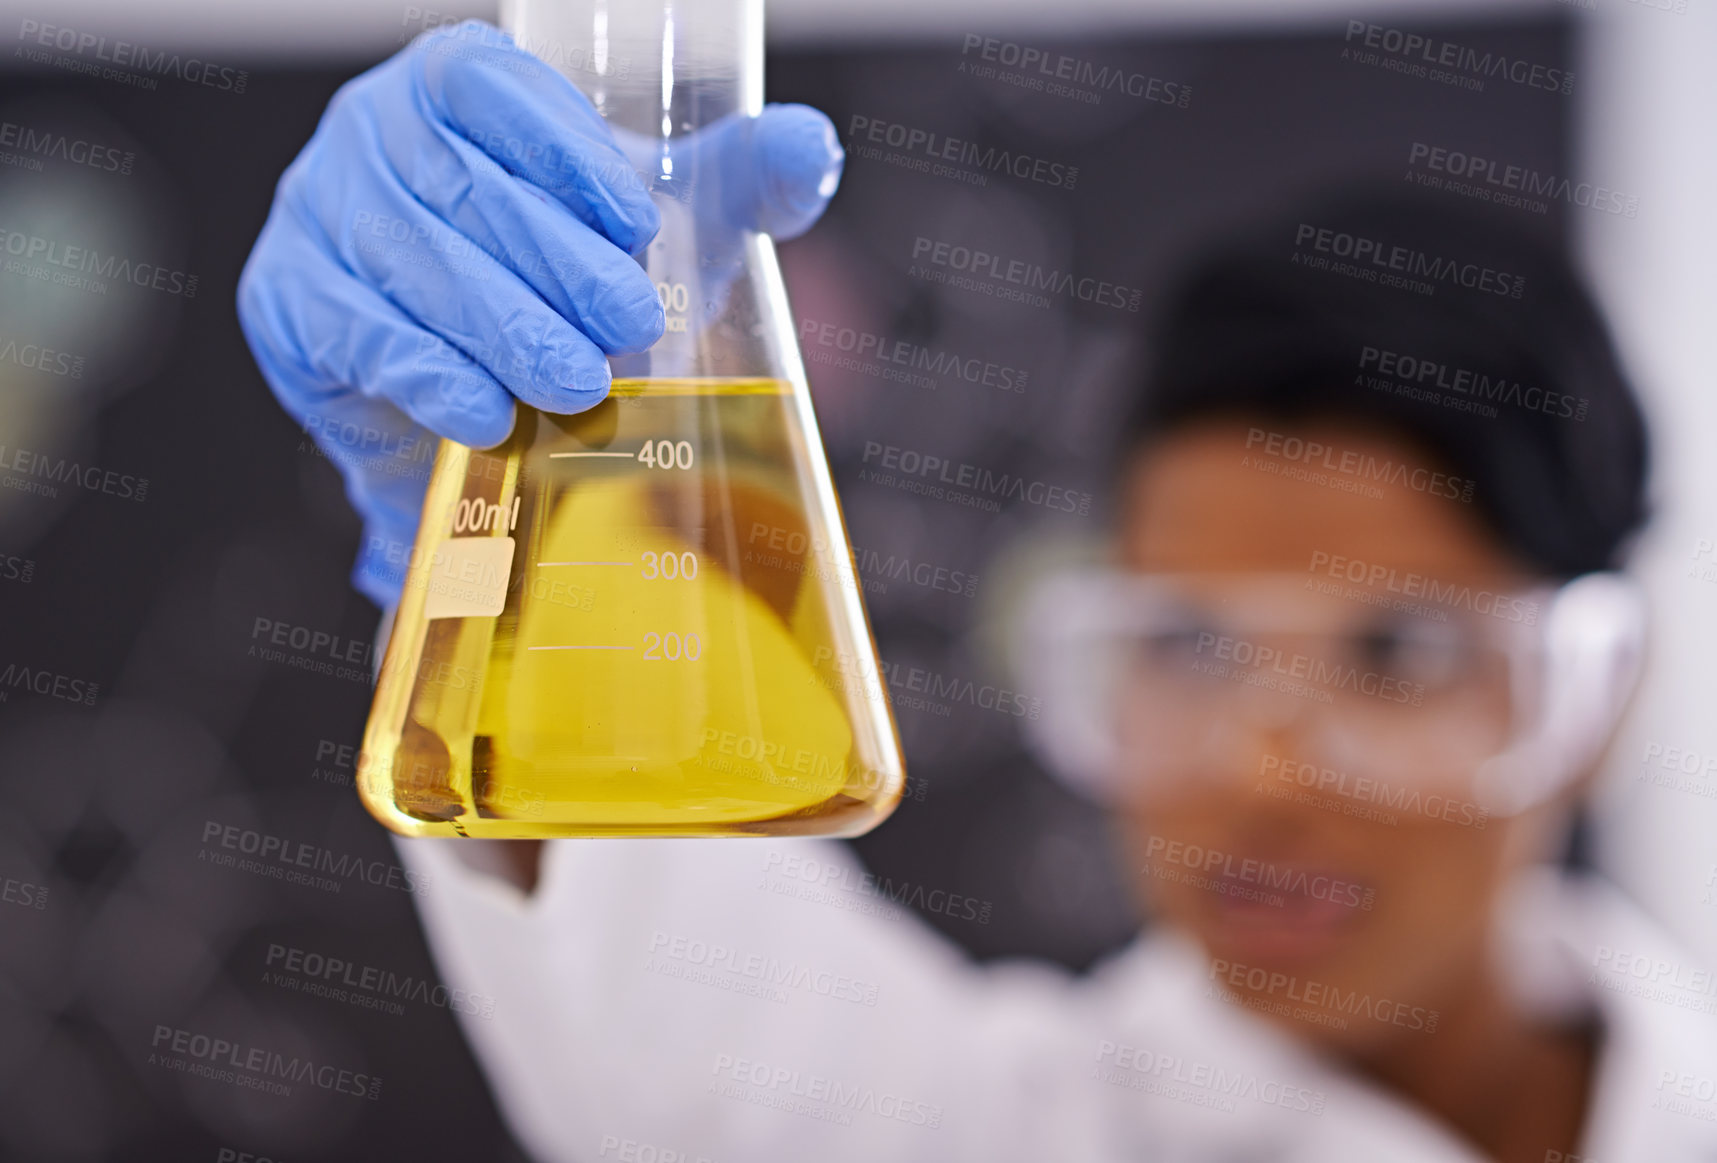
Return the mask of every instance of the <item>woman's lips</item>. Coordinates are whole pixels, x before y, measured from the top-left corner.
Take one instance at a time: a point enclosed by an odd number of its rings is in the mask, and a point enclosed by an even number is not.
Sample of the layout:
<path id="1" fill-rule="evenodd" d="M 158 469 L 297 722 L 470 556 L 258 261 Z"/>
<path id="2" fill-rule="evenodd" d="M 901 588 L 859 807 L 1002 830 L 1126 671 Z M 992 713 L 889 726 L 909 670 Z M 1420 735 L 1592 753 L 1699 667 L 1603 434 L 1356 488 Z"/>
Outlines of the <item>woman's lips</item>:
<path id="1" fill-rule="evenodd" d="M 1366 918 L 1372 906 L 1375 893 L 1350 874 L 1312 863 L 1256 860 L 1210 875 L 1203 887 L 1203 914 L 1211 943 L 1234 960 L 1264 962 L 1301 961 L 1326 955 Z"/>

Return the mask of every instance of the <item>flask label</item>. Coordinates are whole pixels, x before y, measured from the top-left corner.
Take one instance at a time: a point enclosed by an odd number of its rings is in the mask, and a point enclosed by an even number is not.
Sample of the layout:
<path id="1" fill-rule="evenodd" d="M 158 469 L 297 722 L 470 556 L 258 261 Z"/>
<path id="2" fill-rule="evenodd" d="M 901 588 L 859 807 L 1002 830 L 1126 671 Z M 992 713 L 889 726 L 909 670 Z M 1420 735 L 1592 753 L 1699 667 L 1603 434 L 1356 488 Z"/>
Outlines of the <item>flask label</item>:
<path id="1" fill-rule="evenodd" d="M 515 542 L 512 537 L 449 537 L 436 549 L 428 570 L 425 617 L 429 619 L 499 615 L 504 608 Z"/>

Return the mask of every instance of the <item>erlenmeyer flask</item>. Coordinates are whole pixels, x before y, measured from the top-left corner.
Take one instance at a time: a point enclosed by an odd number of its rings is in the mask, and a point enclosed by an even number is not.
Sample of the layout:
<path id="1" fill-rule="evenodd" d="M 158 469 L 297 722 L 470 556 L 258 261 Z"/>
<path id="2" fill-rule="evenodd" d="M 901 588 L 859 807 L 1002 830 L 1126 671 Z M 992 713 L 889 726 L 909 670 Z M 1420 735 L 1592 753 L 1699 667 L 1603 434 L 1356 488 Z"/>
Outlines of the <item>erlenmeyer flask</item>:
<path id="1" fill-rule="evenodd" d="M 762 111 L 762 0 L 522 0 L 504 14 L 519 44 L 574 80 L 617 132 L 661 211 L 664 225 L 643 260 L 667 311 L 668 333 L 645 355 L 618 358 L 609 399 L 576 416 L 544 414 L 520 404 L 513 436 L 489 452 L 442 442 L 366 732 L 358 786 L 371 813 L 400 834 L 515 838 L 620 835 L 857 835 L 884 819 L 901 795 L 903 761 L 770 239 L 725 224 L 718 167 L 700 163 L 697 134 L 725 117 Z"/>

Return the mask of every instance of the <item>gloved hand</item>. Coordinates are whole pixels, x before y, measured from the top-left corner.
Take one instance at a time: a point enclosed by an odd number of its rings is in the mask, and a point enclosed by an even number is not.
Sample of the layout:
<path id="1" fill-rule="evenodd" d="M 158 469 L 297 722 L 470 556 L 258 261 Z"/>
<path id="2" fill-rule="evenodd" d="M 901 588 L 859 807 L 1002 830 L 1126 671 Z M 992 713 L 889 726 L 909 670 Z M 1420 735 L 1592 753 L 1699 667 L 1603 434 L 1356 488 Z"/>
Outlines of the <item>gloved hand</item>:
<path id="1" fill-rule="evenodd" d="M 653 284 L 635 259 L 659 229 L 660 217 L 634 167 L 588 99 L 569 81 L 487 24 L 470 22 L 430 33 L 340 88 L 306 147 L 288 168 L 238 286 L 239 320 L 260 368 L 279 400 L 339 466 L 366 529 L 353 583 L 384 608 L 396 601 L 403 578 L 399 563 L 413 542 L 437 435 L 479 448 L 494 447 L 512 431 L 515 398 L 549 412 L 578 412 L 604 400 L 611 378 L 605 356 L 645 350 L 661 336 L 666 321 Z M 719 174 L 721 197 L 707 210 L 733 228 L 792 238 L 817 221 L 838 181 L 843 155 L 829 119 L 805 105 L 770 105 L 760 117 L 728 119 L 705 128 L 690 143 Z"/>

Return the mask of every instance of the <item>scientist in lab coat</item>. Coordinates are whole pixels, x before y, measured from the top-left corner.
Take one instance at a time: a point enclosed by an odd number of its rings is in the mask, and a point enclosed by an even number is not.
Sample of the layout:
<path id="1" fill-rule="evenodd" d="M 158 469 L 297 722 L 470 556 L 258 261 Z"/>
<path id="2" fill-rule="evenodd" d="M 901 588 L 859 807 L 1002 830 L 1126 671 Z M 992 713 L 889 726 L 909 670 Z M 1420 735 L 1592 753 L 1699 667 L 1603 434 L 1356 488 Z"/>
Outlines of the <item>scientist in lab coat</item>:
<path id="1" fill-rule="evenodd" d="M 1147 931 L 1087 976 L 1028 962 L 980 966 L 887 896 L 839 841 L 400 841 L 401 860 L 435 886 L 417 901 L 445 983 L 493 1001 L 463 1026 L 511 1128 L 536 1159 L 659 1163 L 859 1160 L 1592 1163 L 1717 1161 L 1717 1033 L 1711 976 L 1613 888 L 1563 858 L 1578 809 L 1634 681 L 1643 629 L 1639 595 L 1617 571 L 1645 512 L 1645 427 L 1595 310 L 1559 256 L 1433 205 L 1362 199 L 1282 221 L 1207 256 L 1179 283 L 1128 417 L 1109 556 L 1044 578 L 1016 621 L 1021 686 L 1043 699 L 1032 737 L 1051 770 L 1110 807 Z M 650 231 L 624 203 L 485 147 L 510 132 L 601 134 L 573 87 L 486 44 L 472 51 L 399 57 L 344 89 L 282 188 L 240 287 L 240 317 L 269 383 L 295 413 L 350 404 L 365 420 L 492 444 L 515 397 L 566 412 L 591 403 L 571 345 L 554 369 L 566 396 L 517 361 L 460 344 L 458 325 L 496 306 L 465 301 L 505 292 L 512 321 L 551 309 L 608 355 L 649 340 L 592 313 L 643 297 L 613 257 L 552 268 L 580 287 L 489 279 L 425 286 L 439 268 L 356 245 L 353 211 L 383 205 L 473 240 L 464 260 L 502 263 L 519 225 L 545 252 L 562 241 L 633 254 Z M 744 226 L 788 236 L 813 222 L 838 173 L 838 147 L 807 163 L 808 112 L 771 110 L 734 147 L 733 172 L 760 175 Z M 371 537 L 409 541 L 420 496 L 342 460 Z M 471 356 L 457 391 L 391 356 L 437 335 Z M 1463 259 L 1414 281 L 1349 260 L 1392 250 Z M 361 564 L 358 582 L 385 604 L 393 590 Z M 462 175 L 458 197 L 411 185 Z"/>
<path id="2" fill-rule="evenodd" d="M 543 846 L 403 841 L 402 857 L 437 885 L 419 904 L 441 969 L 458 986 L 496 999 L 494 1018 L 465 1024 L 514 1129 L 541 1159 L 1364 1161 L 1717 1160 L 1717 1034 L 1712 977 L 1611 886 L 1559 864 L 1576 808 L 1632 683 L 1642 630 L 1638 596 L 1612 569 L 1642 513 L 1645 430 L 1593 310 L 1557 259 L 1415 211 L 1359 203 L 1334 216 L 1357 234 L 1509 254 L 1535 299 L 1499 304 L 1456 286 L 1425 298 L 1283 263 L 1275 232 L 1211 258 L 1180 287 L 1129 433 L 1112 562 L 1048 579 L 1021 619 L 1022 688 L 1044 691 L 1037 741 L 1054 769 L 1113 807 L 1150 931 L 1085 978 L 1037 964 L 979 966 L 884 895 L 836 841 L 550 842 Z M 1453 377 L 1468 368 L 1495 378 L 1494 414 L 1472 411 Z"/>

